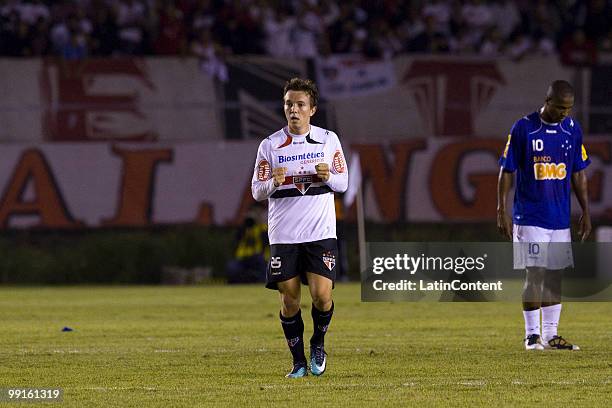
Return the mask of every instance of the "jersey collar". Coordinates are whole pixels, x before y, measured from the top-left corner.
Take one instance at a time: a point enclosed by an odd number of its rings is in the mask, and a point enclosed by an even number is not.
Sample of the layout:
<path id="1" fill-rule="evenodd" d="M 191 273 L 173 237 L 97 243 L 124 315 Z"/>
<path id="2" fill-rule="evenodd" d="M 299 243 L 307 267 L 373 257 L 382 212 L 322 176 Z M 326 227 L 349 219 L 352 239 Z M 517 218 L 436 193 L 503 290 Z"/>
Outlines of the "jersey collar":
<path id="1" fill-rule="evenodd" d="M 299 138 L 308 136 L 310 133 L 311 128 L 309 124 L 309 128 L 307 132 L 303 134 L 294 134 L 289 131 L 288 126 L 284 126 L 283 130 L 287 137 L 288 136 L 289 136 L 293 138 Z"/>
<path id="2" fill-rule="evenodd" d="M 553 123 L 548 122 L 543 119 L 542 116 L 541 116 L 544 110 L 544 107 L 541 107 L 539 111 L 539 118 L 542 123 L 551 126 L 555 126 L 559 125 L 559 122 Z"/>

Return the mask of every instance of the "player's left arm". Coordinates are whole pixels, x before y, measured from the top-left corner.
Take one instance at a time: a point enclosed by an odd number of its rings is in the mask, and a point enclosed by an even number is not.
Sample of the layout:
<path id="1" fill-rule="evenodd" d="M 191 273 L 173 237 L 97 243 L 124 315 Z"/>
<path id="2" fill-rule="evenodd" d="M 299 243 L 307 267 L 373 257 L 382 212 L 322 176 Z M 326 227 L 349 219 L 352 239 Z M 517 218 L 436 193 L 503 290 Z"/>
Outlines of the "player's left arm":
<path id="1" fill-rule="evenodd" d="M 341 193 L 346 192 L 348 185 L 348 171 L 342 147 L 336 134 L 332 132 L 332 142 L 334 146 L 331 163 L 320 163 L 315 166 L 317 176 L 323 180 L 333 191 Z"/>
<path id="2" fill-rule="evenodd" d="M 579 220 L 579 228 L 578 232 L 583 243 L 592 230 L 588 200 L 587 179 L 585 169 L 572 173 L 571 179 L 573 188 L 578 201 L 582 209 L 582 214 Z"/>
<path id="3" fill-rule="evenodd" d="M 573 189 L 582 210 L 582 214 L 579 220 L 579 227 L 578 232 L 583 243 L 589 235 L 592 229 L 590 215 L 588 197 L 588 184 L 585 169 L 591 162 L 583 142 L 582 130 L 578 122 L 573 121 L 571 124 L 576 137 L 575 142 L 577 147 L 574 151 L 573 166 L 571 180 Z"/>

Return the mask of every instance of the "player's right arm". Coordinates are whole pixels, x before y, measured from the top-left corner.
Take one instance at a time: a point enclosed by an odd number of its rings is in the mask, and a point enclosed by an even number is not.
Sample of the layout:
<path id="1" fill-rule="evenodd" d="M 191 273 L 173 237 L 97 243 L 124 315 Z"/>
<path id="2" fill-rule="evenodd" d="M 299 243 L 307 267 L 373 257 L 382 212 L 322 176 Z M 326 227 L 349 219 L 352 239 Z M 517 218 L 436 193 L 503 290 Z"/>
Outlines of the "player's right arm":
<path id="1" fill-rule="evenodd" d="M 252 180 L 251 186 L 253 198 L 257 201 L 261 201 L 269 198 L 284 181 L 287 170 L 285 167 L 272 168 L 271 140 L 268 138 L 262 141 L 258 149 Z"/>
<path id="2" fill-rule="evenodd" d="M 504 171 L 504 167 L 500 167 L 497 189 L 497 228 L 501 235 L 512 241 L 512 222 L 507 210 L 507 197 L 511 187 L 513 178 L 513 174 L 507 171 Z"/>
<path id="3" fill-rule="evenodd" d="M 498 178 L 497 191 L 497 227 L 500 234 L 510 240 L 512 240 L 512 221 L 507 208 L 507 197 L 512 185 L 513 177 L 513 173 L 517 168 L 517 162 L 520 156 L 520 148 L 521 126 L 519 121 L 512 128 L 502 155 L 499 161 L 500 167 Z"/>

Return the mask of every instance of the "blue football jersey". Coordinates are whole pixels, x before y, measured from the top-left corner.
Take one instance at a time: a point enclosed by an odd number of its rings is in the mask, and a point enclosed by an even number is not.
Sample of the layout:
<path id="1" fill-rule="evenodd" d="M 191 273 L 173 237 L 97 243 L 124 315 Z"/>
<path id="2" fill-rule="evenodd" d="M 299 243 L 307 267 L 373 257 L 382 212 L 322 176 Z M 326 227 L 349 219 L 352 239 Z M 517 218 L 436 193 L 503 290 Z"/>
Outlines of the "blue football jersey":
<path id="1" fill-rule="evenodd" d="M 565 229 L 570 227 L 571 185 L 571 174 L 584 169 L 591 163 L 582 142 L 582 132 L 579 123 L 568 117 L 560 123 L 550 124 L 541 120 L 538 111 L 522 118 L 513 125 L 502 156 L 499 161 L 504 170 L 510 172 L 517 171 L 513 210 L 513 223 L 520 225 L 535 226 L 550 229 Z"/>

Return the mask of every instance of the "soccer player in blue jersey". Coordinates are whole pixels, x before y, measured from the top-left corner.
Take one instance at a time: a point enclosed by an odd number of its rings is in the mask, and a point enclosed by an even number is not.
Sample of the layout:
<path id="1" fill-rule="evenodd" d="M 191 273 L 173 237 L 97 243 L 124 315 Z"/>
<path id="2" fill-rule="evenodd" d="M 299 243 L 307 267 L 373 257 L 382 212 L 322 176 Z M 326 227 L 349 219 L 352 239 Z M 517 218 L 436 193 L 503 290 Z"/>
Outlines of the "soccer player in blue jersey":
<path id="1" fill-rule="evenodd" d="M 570 181 L 582 210 L 579 225 L 580 240 L 585 240 L 592 231 L 588 204 L 586 168 L 590 162 L 582 141 L 582 133 L 579 123 L 568 116 L 574 104 L 574 89 L 567 81 L 557 80 L 549 85 L 544 105 L 538 110 L 520 119 L 513 125 L 503 154 L 499 162 L 497 224 L 500 233 L 514 242 L 514 269 L 526 269 L 526 277 L 522 296 L 526 335 L 525 346 L 527 350 L 542 350 L 546 348 L 576 350 L 580 348 L 558 335 L 557 330 L 561 309 L 561 278 L 563 269 L 573 266 L 570 227 Z M 506 202 L 515 171 L 517 175 L 512 218 L 507 214 Z M 540 311 L 542 319 L 542 330 L 540 333 Z"/>

